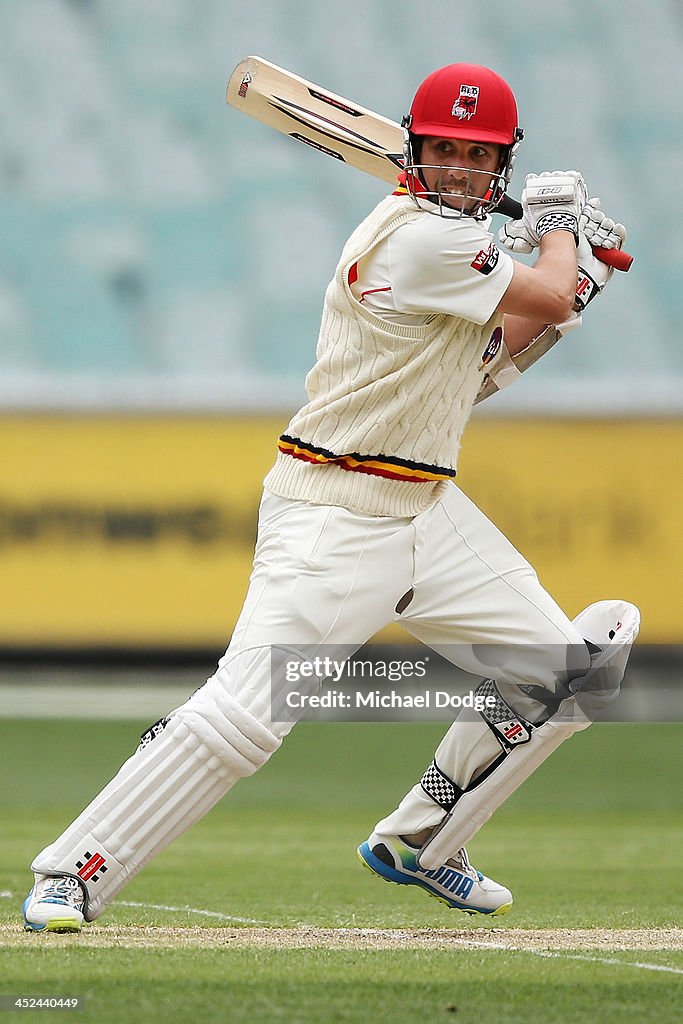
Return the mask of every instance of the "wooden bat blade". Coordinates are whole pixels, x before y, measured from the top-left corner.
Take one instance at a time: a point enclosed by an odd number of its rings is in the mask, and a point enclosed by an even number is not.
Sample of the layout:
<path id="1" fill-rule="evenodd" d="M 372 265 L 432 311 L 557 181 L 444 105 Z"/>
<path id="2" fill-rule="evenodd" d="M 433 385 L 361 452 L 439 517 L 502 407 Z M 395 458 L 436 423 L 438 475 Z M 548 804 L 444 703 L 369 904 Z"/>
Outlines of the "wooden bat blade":
<path id="1" fill-rule="evenodd" d="M 249 56 L 239 63 L 231 75 L 226 92 L 226 102 L 236 109 L 318 151 L 393 185 L 403 165 L 403 129 L 395 122 L 300 77 L 258 56 Z M 627 271 L 630 267 L 633 257 L 619 249 L 593 249 L 596 257 L 616 269 Z M 505 195 L 494 212 L 518 219 L 521 215 L 521 205 Z"/>
<path id="2" fill-rule="evenodd" d="M 391 184 L 395 184 L 402 165 L 403 132 L 399 125 L 363 107 L 305 80 L 259 57 L 248 57 L 237 65 L 228 83 L 226 99 L 231 106 L 304 144 Z"/>

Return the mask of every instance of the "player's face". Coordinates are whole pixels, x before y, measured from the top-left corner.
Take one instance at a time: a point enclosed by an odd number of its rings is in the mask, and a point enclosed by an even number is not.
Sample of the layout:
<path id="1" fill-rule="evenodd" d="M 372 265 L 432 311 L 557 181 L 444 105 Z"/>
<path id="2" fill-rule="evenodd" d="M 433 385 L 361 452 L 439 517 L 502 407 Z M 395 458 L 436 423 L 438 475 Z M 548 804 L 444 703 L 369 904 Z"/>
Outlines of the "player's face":
<path id="1" fill-rule="evenodd" d="M 475 210 L 479 201 L 484 198 L 491 184 L 491 175 L 499 170 L 501 156 L 498 144 L 459 139 L 426 136 L 422 143 L 419 162 L 422 167 L 422 173 L 428 192 L 440 193 L 444 204 L 468 214 Z"/>

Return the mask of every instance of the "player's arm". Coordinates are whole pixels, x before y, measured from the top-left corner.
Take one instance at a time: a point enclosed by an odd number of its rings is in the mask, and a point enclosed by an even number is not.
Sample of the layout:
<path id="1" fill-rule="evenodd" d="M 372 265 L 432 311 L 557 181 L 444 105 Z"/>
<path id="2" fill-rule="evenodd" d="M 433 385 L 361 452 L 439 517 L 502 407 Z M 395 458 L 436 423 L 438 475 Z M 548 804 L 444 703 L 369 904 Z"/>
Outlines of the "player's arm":
<path id="1" fill-rule="evenodd" d="M 532 268 L 515 261 L 512 278 L 498 308 L 504 315 L 504 344 L 494 364 L 489 367 L 489 372 L 477 397 L 477 403 L 513 382 L 531 365 L 549 350 L 569 327 L 580 324 L 581 320 L 574 311 L 577 276 L 576 244 L 572 233 L 557 230 L 542 237 L 539 246 L 539 257 Z"/>
<path id="2" fill-rule="evenodd" d="M 538 247 L 538 257 L 532 268 L 515 261 L 511 279 L 497 309 L 504 314 L 504 344 L 485 378 L 475 401 L 479 402 L 515 381 L 524 370 L 556 343 L 561 333 L 552 325 L 565 324 L 575 316 L 574 311 L 578 270 L 577 247 L 579 240 L 579 218 L 587 199 L 586 186 L 580 174 L 575 171 L 528 174 L 522 196 L 523 225 L 532 248 Z"/>
<path id="3" fill-rule="evenodd" d="M 592 198 L 584 207 L 579 218 L 578 273 L 572 313 L 567 321 L 555 325 L 545 324 L 535 319 L 507 313 L 504 318 L 504 344 L 495 360 L 491 363 L 475 402 L 479 403 L 515 381 L 521 374 L 548 352 L 567 331 L 581 324 L 583 311 L 590 301 L 602 292 L 613 274 L 613 270 L 593 256 L 592 246 L 622 249 L 628 235 L 623 224 L 614 221 L 601 211 L 599 198 Z M 499 232 L 499 238 L 505 247 L 516 253 L 531 253 L 536 246 L 523 221 L 506 222 Z"/>
<path id="4" fill-rule="evenodd" d="M 560 229 L 547 233 L 540 239 L 539 256 L 532 268 L 515 261 L 512 278 L 497 309 L 505 314 L 505 340 L 510 353 L 514 354 L 526 345 L 544 325 L 563 323 L 569 319 L 574 307 L 577 277 L 577 253 L 575 236 L 570 230 Z"/>
<path id="5" fill-rule="evenodd" d="M 498 308 L 500 312 L 544 324 L 562 323 L 569 318 L 574 304 L 577 275 L 577 260 L 576 249 L 579 239 L 579 218 L 587 200 L 586 185 L 578 171 L 565 171 L 528 175 L 522 195 L 522 219 L 529 237 L 538 248 L 538 258 L 532 267 L 515 261 L 512 278 Z"/>

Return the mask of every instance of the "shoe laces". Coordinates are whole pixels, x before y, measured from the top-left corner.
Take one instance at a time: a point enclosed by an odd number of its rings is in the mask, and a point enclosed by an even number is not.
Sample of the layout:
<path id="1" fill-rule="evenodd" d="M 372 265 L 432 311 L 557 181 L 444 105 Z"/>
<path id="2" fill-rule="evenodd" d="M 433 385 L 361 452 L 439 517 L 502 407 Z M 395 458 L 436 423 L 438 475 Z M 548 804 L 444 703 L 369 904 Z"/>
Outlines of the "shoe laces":
<path id="1" fill-rule="evenodd" d="M 63 902 L 76 909 L 81 909 L 84 901 L 84 895 L 80 884 L 76 879 L 66 876 L 57 876 L 44 879 L 38 899 L 42 900 Z"/>
<path id="2" fill-rule="evenodd" d="M 464 874 L 476 880 L 482 881 L 483 876 L 471 863 L 466 848 L 464 847 L 457 851 L 455 855 L 449 859 L 446 863 L 459 869 Z"/>

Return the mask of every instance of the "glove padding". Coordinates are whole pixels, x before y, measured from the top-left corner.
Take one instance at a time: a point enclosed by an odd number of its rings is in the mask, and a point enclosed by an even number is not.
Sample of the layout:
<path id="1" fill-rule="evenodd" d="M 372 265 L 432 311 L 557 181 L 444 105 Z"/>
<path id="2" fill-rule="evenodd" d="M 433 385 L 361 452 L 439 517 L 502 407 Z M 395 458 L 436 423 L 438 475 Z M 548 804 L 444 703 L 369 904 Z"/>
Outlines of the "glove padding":
<path id="1" fill-rule="evenodd" d="M 577 249 L 578 269 L 578 277 L 575 298 L 574 309 L 580 313 L 598 295 L 602 292 L 613 274 L 613 269 L 595 257 L 592 251 L 591 244 L 584 233 L 580 232 Z"/>
<path id="2" fill-rule="evenodd" d="M 590 245 L 594 247 L 612 248 L 621 249 L 626 241 L 627 231 L 623 224 L 616 223 L 605 215 L 601 208 L 600 198 L 595 197 L 588 200 L 581 212 L 579 220 L 579 229 L 585 236 Z"/>
<path id="3" fill-rule="evenodd" d="M 578 222 L 582 211 L 587 202 L 587 190 L 586 185 L 580 173 L 574 170 L 546 172 L 527 175 L 521 199 L 523 210 L 522 220 L 530 241 L 538 245 L 544 234 L 557 230 L 570 230 L 578 243 Z"/>
<path id="4" fill-rule="evenodd" d="M 627 232 L 623 224 L 615 222 L 604 214 L 600 207 L 600 198 L 592 198 L 584 207 L 579 218 L 580 238 L 577 249 L 578 269 L 578 280 L 574 308 L 581 313 L 590 301 L 602 292 L 613 274 L 613 270 L 594 256 L 591 247 L 600 246 L 608 249 L 612 248 L 620 249 L 626 241 Z"/>
<path id="5" fill-rule="evenodd" d="M 600 207 L 601 203 L 599 198 L 595 197 L 588 200 L 579 217 L 579 229 L 585 236 L 591 246 L 600 246 L 606 248 L 622 248 L 626 240 L 627 232 L 623 224 L 615 222 L 604 214 Z M 498 238 L 502 245 L 511 252 L 527 254 L 532 253 L 537 244 L 531 238 L 524 221 L 520 219 L 508 221 L 499 229 Z"/>
<path id="6" fill-rule="evenodd" d="M 520 220 L 510 220 L 505 222 L 498 232 L 498 239 L 505 248 L 514 253 L 519 254 L 531 254 L 537 246 L 531 239 L 524 221 Z"/>

